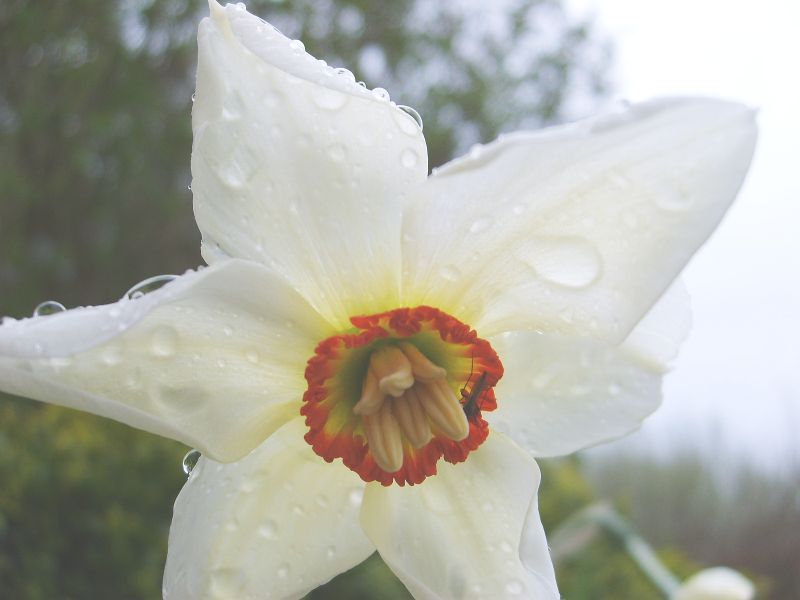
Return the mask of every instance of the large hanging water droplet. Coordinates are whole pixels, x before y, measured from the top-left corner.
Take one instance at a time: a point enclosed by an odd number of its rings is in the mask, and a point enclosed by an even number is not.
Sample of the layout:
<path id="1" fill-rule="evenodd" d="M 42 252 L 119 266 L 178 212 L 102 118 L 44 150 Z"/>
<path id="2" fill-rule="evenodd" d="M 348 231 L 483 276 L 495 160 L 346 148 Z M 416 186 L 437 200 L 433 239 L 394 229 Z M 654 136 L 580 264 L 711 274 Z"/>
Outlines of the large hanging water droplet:
<path id="1" fill-rule="evenodd" d="M 50 300 L 51 301 L 45 301 L 36 306 L 33 312 L 34 317 L 46 316 L 62 312 L 66 310 L 65 306 L 59 302 Z"/>
<path id="2" fill-rule="evenodd" d="M 146 294 L 157 290 L 179 277 L 176 275 L 166 274 L 156 276 L 143 280 L 132 287 L 124 294 L 123 298 L 132 299 L 136 299 Z"/>
<path id="3" fill-rule="evenodd" d="M 424 130 L 423 129 L 423 121 L 421 115 L 413 108 L 409 106 L 403 105 L 398 105 L 397 108 L 403 111 L 409 115 L 416 123 L 420 131 Z"/>
<path id="4" fill-rule="evenodd" d="M 196 449 L 191 449 L 184 457 L 182 463 L 182 469 L 184 473 L 188 476 L 192 471 L 195 467 L 202 455 L 201 452 Z"/>

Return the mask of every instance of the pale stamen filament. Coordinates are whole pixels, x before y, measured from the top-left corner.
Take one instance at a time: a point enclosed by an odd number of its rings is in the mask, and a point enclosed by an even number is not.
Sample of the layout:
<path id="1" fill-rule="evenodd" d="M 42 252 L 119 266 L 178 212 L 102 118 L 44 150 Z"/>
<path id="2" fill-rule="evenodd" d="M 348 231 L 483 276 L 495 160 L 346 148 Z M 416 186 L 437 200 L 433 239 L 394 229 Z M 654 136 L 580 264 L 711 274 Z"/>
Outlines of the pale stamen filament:
<path id="1" fill-rule="evenodd" d="M 414 448 L 420 448 L 426 445 L 432 439 L 432 434 L 427 415 L 415 390 L 416 386 L 411 388 L 398 400 L 392 402 L 392 407 L 393 413 L 399 424 L 403 433 Z"/>
<path id="2" fill-rule="evenodd" d="M 403 352 L 395 346 L 386 346 L 373 352 L 370 358 L 370 369 L 378 381 L 379 389 L 385 394 L 398 398 L 415 383 L 411 363 Z"/>
<path id="3" fill-rule="evenodd" d="M 469 424 L 465 413 L 458 399 L 453 391 L 448 385 L 446 380 L 441 379 L 429 384 L 421 383 L 416 386 L 419 398 L 432 423 L 442 431 L 446 436 L 455 441 L 460 441 L 466 438 L 469 433 Z"/>
<path id="4" fill-rule="evenodd" d="M 373 457 L 378 466 L 386 472 L 393 473 L 397 471 L 402 467 L 404 459 L 402 435 L 399 425 L 392 412 L 392 406 L 393 400 L 387 399 L 376 414 L 363 416 L 362 421 L 368 444 Z"/>
<path id="5" fill-rule="evenodd" d="M 403 342 L 398 345 L 408 360 L 409 360 L 415 380 L 428 383 L 445 377 L 446 373 L 445 369 L 433 363 L 415 346 L 408 342 Z"/>
<path id="6" fill-rule="evenodd" d="M 372 415 L 379 411 L 383 405 L 384 401 L 385 395 L 379 388 L 378 380 L 372 371 L 368 369 L 362 387 L 362 394 L 360 400 L 353 408 L 353 412 L 358 415 Z"/>

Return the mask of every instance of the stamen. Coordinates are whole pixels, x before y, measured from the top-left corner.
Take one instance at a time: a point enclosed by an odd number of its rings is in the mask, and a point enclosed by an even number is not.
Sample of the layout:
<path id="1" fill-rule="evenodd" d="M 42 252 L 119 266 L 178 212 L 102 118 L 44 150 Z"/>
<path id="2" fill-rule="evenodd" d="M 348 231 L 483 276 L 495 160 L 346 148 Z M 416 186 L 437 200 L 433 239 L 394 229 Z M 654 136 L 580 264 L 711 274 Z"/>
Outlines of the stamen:
<path id="1" fill-rule="evenodd" d="M 385 394 L 398 398 L 409 388 L 414 384 L 411 364 L 406 356 L 396 346 L 385 346 L 372 353 L 370 361 L 370 368 L 378 380 L 379 389 Z"/>
<path id="2" fill-rule="evenodd" d="M 469 433 L 469 423 L 458 399 L 445 380 L 440 379 L 432 383 L 421 383 L 416 386 L 419 398 L 428 416 L 435 426 L 442 430 L 446 436 L 455 441 L 460 441 L 466 438 Z"/>
<path id="3" fill-rule="evenodd" d="M 403 433 L 413 447 L 419 449 L 426 445 L 432 439 L 432 434 L 426 413 L 413 386 L 405 393 L 403 397 L 392 402 L 392 407 L 393 413 L 399 424 Z"/>
<path id="4" fill-rule="evenodd" d="M 446 370 L 430 361 L 417 347 L 412 344 L 407 342 L 399 343 L 399 346 L 405 356 L 410 362 L 413 374 L 417 381 L 431 382 L 446 376 Z"/>
<path id="5" fill-rule="evenodd" d="M 360 400 L 353 408 L 353 412 L 358 415 L 372 415 L 379 411 L 384 402 L 385 394 L 379 388 L 378 380 L 372 371 L 368 370 L 362 386 L 362 394 Z"/>
<path id="6" fill-rule="evenodd" d="M 394 473 L 402 467 L 404 458 L 402 440 L 402 436 L 399 425 L 392 412 L 392 400 L 386 400 L 377 414 L 362 416 L 364 430 L 370 450 L 375 461 L 380 468 L 389 473 Z"/>

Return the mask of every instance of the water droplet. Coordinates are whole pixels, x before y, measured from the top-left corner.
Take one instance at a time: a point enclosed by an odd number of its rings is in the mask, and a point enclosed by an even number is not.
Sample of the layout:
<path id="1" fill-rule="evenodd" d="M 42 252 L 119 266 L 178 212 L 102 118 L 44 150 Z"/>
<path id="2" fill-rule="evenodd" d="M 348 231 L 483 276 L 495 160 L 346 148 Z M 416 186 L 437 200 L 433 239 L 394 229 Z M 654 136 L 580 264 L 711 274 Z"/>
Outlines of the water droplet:
<path id="1" fill-rule="evenodd" d="M 329 546 L 326 550 L 326 555 L 328 559 L 333 559 L 336 554 L 336 550 L 335 546 Z"/>
<path id="2" fill-rule="evenodd" d="M 263 525 L 258 528 L 258 534 L 262 537 L 268 539 L 276 539 L 278 530 L 277 524 L 272 520 L 267 520 Z"/>
<path id="3" fill-rule="evenodd" d="M 246 8 L 244 3 L 242 2 L 240 2 L 235 4 L 235 8 L 239 11 L 244 11 Z"/>
<path id="4" fill-rule="evenodd" d="M 154 356 L 165 358 L 173 356 L 177 350 L 178 342 L 178 333 L 172 326 L 162 325 L 155 328 L 151 336 L 151 351 Z"/>
<path id="5" fill-rule="evenodd" d="M 346 151 L 345 147 L 341 144 L 336 143 L 328 147 L 328 153 L 330 157 L 334 160 L 338 162 L 343 161 L 346 155 Z"/>
<path id="6" fill-rule="evenodd" d="M 61 312 L 66 310 L 65 306 L 59 302 L 50 300 L 51 301 L 45 301 L 36 306 L 33 312 L 33 317 L 47 316 Z"/>
<path id="7" fill-rule="evenodd" d="M 179 276 L 167 274 L 168 275 L 159 275 L 144 280 L 131 287 L 122 298 L 135 299 L 139 298 L 148 293 L 155 291 L 174 280 Z"/>
<path id="8" fill-rule="evenodd" d="M 241 591 L 244 585 L 244 577 L 240 570 L 232 568 L 218 568 L 211 571 L 210 588 L 210 597 L 217 598 L 237 598 L 241 597 Z"/>
<path id="9" fill-rule="evenodd" d="M 348 81 L 348 82 L 355 83 L 356 79 L 352 72 L 345 68 L 336 68 L 335 71 L 336 75 L 341 77 Z"/>
<path id="10" fill-rule="evenodd" d="M 182 470 L 187 476 L 191 474 L 192 471 L 195 467 L 201 457 L 201 452 L 196 449 L 193 449 L 187 452 L 183 458 L 182 465 Z"/>
<path id="11" fill-rule="evenodd" d="M 364 489 L 363 487 L 357 487 L 359 488 L 354 488 L 349 492 L 348 497 L 351 504 L 356 507 L 360 507 L 363 501 Z"/>
<path id="12" fill-rule="evenodd" d="M 403 105 L 398 105 L 397 108 L 401 110 L 410 116 L 415 121 L 419 131 L 423 131 L 423 121 L 421 115 L 413 108 L 409 106 Z M 417 131 L 413 129 L 406 130 L 404 127 L 405 132 L 413 135 L 417 133 Z M 408 119 L 403 118 L 402 123 L 408 123 Z"/>
<path id="13" fill-rule="evenodd" d="M 510 594 L 518 595 L 522 593 L 524 589 L 523 585 L 520 581 L 516 580 L 511 580 L 505 585 L 505 590 Z"/>
<path id="14" fill-rule="evenodd" d="M 475 144 L 470 148 L 469 153 L 469 158 L 473 160 L 479 159 L 483 153 L 483 146 L 480 144 Z"/>
<path id="15" fill-rule="evenodd" d="M 601 258 L 595 247 L 589 241 L 576 237 L 552 237 L 532 240 L 525 249 L 523 260 L 532 266 L 540 277 L 552 283 L 566 287 L 575 288 L 581 288 L 589 286 L 601 275 Z"/>
<path id="16" fill-rule="evenodd" d="M 193 104 L 196 100 L 196 93 L 193 92 L 191 96 L 191 101 Z"/>
<path id="17" fill-rule="evenodd" d="M 229 336 L 231 336 L 233 333 L 232 327 L 226 326 L 224 328 L 223 326 L 223 331 L 224 335 Z"/>
<path id="18" fill-rule="evenodd" d="M 407 168 L 411 168 L 415 166 L 418 162 L 418 155 L 414 150 L 410 149 L 405 149 L 400 156 L 402 165 Z"/>
<path id="19" fill-rule="evenodd" d="M 657 191 L 654 195 L 654 202 L 660 209 L 671 212 L 679 212 L 687 210 L 692 206 L 694 198 L 687 190 L 682 188 L 675 189 L 671 189 L 665 188 Z"/>
<path id="20" fill-rule="evenodd" d="M 512 207 L 512 210 L 513 214 L 518 216 L 523 214 L 527 209 L 527 205 L 523 203 L 519 203 Z"/>
<path id="21" fill-rule="evenodd" d="M 282 578 L 286 578 L 289 574 L 290 572 L 290 568 L 288 564 L 284 563 L 278 567 L 277 572 L 278 577 Z"/>
<path id="22" fill-rule="evenodd" d="M 462 276 L 461 272 L 458 268 L 453 265 L 445 265 L 440 271 L 440 275 L 446 280 L 451 282 L 455 282 L 459 280 Z"/>
<path id="23" fill-rule="evenodd" d="M 259 362 L 260 358 L 258 353 L 254 350 L 249 350 L 246 354 L 246 358 L 249 362 L 253 364 L 257 364 Z"/>
<path id="24" fill-rule="evenodd" d="M 289 47 L 295 52 L 304 52 L 305 48 L 304 44 L 301 40 L 295 39 L 289 42 Z"/>
<path id="25" fill-rule="evenodd" d="M 389 93 L 385 88 L 377 87 L 372 90 L 372 94 L 376 99 L 387 102 L 391 99 Z"/>
<path id="26" fill-rule="evenodd" d="M 347 94 L 341 92 L 330 88 L 321 87 L 313 94 L 313 100 L 318 107 L 328 110 L 339 110 L 346 104 L 349 98 Z"/>
<path id="27" fill-rule="evenodd" d="M 113 366 L 118 364 L 122 362 L 122 352 L 118 346 L 108 346 L 103 350 L 102 355 L 102 362 L 108 366 Z"/>
<path id="28" fill-rule="evenodd" d="M 486 231 L 493 225 L 494 221 L 493 217 L 484 216 L 477 219 L 471 224 L 470 228 L 470 232 L 474 234 L 480 233 Z"/>

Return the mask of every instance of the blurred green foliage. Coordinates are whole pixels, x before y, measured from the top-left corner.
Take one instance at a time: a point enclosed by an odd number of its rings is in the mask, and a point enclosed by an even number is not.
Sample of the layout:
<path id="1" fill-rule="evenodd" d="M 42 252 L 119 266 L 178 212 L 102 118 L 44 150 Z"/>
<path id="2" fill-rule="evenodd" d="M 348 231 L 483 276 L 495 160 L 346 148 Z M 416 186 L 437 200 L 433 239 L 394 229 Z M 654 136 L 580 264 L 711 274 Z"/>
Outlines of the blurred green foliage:
<path id="1" fill-rule="evenodd" d="M 197 22 L 207 11 L 205 0 L 2 0 L 0 10 L 0 313 L 20 317 L 44 299 L 55 298 L 70 306 L 113 301 L 134 282 L 158 273 L 180 272 L 200 261 L 189 192 L 190 114 Z M 293 37 L 302 38 L 310 52 L 337 66 L 348 66 L 369 85 L 389 88 L 396 102 L 413 106 L 424 116 L 431 166 L 441 164 L 476 141 L 488 141 L 503 130 L 542 125 L 586 112 L 603 92 L 609 47 L 586 23 L 569 18 L 558 0 L 508 0 L 491 5 L 397 0 L 388 3 L 365 0 L 251 1 L 248 6 Z M 151 599 L 158 597 L 172 503 L 183 480 L 180 445 L 99 418 L 3 396 L 0 405 L 0 596 L 17 600 Z M 602 540 L 558 571 L 563 594 L 574 600 L 656 597 L 613 540 Z M 594 499 L 574 460 L 545 463 L 540 508 L 548 529 Z M 311 594 L 309 598 L 409 598 L 407 593 L 376 555 L 364 564 Z"/>

